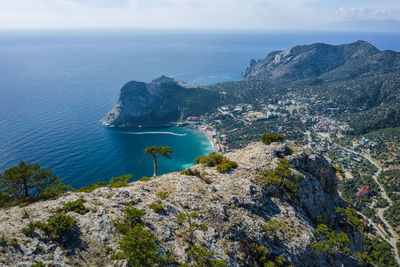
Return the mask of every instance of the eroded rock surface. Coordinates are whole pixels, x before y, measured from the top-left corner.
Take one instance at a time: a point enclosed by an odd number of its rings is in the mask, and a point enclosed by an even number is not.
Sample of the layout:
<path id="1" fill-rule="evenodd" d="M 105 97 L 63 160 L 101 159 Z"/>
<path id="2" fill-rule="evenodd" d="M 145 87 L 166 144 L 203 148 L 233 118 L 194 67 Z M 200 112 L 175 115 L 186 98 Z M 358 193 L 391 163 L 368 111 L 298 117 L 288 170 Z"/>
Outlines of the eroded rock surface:
<path id="1" fill-rule="evenodd" d="M 162 251 L 169 253 L 179 262 L 187 260 L 188 243 L 184 237 L 184 229 L 177 224 L 177 217 L 180 212 L 196 212 L 200 215 L 198 222 L 209 226 L 207 231 L 195 231 L 195 243 L 204 245 L 213 252 L 217 258 L 222 259 L 230 266 L 242 266 L 241 261 L 245 256 L 243 249 L 243 241 L 267 246 L 274 255 L 284 257 L 295 266 L 351 266 L 356 263 L 345 257 L 314 254 L 309 245 L 315 240 L 314 233 L 316 227 L 312 217 L 323 216 L 332 223 L 336 215 L 334 210 L 338 199 L 335 179 L 330 166 L 325 160 L 315 155 L 303 152 L 301 148 L 292 145 L 275 143 L 268 146 L 261 143 L 252 143 L 246 148 L 227 154 L 228 158 L 237 162 L 239 167 L 226 174 L 218 173 L 215 168 L 198 165 L 191 168 L 209 173 L 205 176 L 213 181 L 209 185 L 197 177 L 172 173 L 160 176 L 148 182 L 139 181 L 130 184 L 126 187 L 113 189 L 106 187 L 97 189 L 91 193 L 70 193 L 55 200 L 34 203 L 25 207 L 14 207 L 0 211 L 0 233 L 5 234 L 8 239 L 17 237 L 20 247 L 16 249 L 9 247 L 0 252 L 0 261 L 6 266 L 29 266 L 33 263 L 40 261 L 58 266 L 124 266 L 124 261 L 110 261 L 110 251 L 118 249 L 119 236 L 116 232 L 113 220 L 122 216 L 126 207 L 125 202 L 133 202 L 135 208 L 145 210 L 144 220 L 160 241 Z M 85 206 L 91 210 L 84 215 L 69 212 L 76 220 L 74 234 L 63 245 L 50 241 L 44 242 L 37 233 L 33 238 L 22 235 L 21 230 L 33 221 L 45 221 L 59 211 L 67 201 L 72 201 L 80 198 L 86 199 Z M 285 158 L 297 167 L 292 172 L 302 173 L 305 177 L 294 201 L 286 201 L 270 193 L 270 189 L 261 187 L 256 181 L 259 170 L 276 168 L 279 158 Z M 270 236 L 261 226 L 273 218 L 287 225 L 284 231 L 277 231 L 276 236 Z M 160 214 L 149 208 L 149 204 L 160 200 L 166 211 Z M 354 250 L 361 250 L 360 236 L 355 232 L 350 234 Z M 170 195 L 162 201 L 156 194 L 160 192 L 166 192 Z M 38 252 L 38 246 L 44 249 Z"/>

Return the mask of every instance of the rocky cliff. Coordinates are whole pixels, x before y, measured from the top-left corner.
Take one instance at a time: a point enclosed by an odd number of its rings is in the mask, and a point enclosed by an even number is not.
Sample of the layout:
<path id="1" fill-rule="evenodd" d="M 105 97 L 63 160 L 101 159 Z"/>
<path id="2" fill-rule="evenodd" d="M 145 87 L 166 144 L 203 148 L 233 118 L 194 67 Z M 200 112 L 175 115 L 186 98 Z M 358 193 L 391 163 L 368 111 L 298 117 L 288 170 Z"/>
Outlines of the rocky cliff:
<path id="1" fill-rule="evenodd" d="M 292 144 L 282 144 L 274 143 L 268 146 L 261 143 L 253 143 L 245 148 L 225 155 L 238 163 L 238 168 L 224 174 L 217 172 L 215 168 L 198 165 L 191 167 L 205 173 L 206 179 L 174 173 L 163 175 L 146 182 L 138 181 L 121 188 L 102 187 L 90 193 L 70 193 L 54 200 L 36 203 L 23 207 L 15 207 L 0 211 L 0 233 L 6 234 L 6 242 L 15 237 L 18 241 L 18 247 L 6 246 L 0 254 L 0 262 L 7 266 L 28 266 L 39 261 L 57 266 L 124 266 L 124 261 L 111 260 L 111 251 L 118 251 L 118 241 L 121 237 L 115 229 L 115 220 L 123 215 L 128 203 L 146 212 L 143 220 L 147 228 L 156 235 L 161 247 L 158 252 L 173 256 L 177 262 L 181 263 L 186 261 L 192 264 L 187 255 L 190 245 L 184 237 L 186 226 L 178 224 L 177 214 L 195 212 L 199 215 L 195 222 L 208 226 L 205 231 L 195 230 L 193 237 L 193 245 L 202 245 L 214 253 L 215 257 L 226 262 L 228 266 L 244 266 L 252 265 L 248 248 L 252 244 L 266 247 L 272 255 L 285 258 L 287 262 L 295 266 L 353 266 L 357 263 L 350 257 L 340 253 L 332 254 L 317 254 L 309 247 L 315 240 L 316 218 L 324 218 L 326 224 L 338 232 L 346 230 L 351 242 L 349 246 L 354 251 L 362 250 L 360 234 L 357 230 L 338 224 L 335 209 L 339 201 L 335 176 L 329 164 L 322 158 Z M 90 211 L 83 215 L 73 212 L 67 213 L 75 218 L 73 234 L 63 240 L 62 244 L 44 238 L 40 231 L 29 237 L 21 233 L 22 228 L 35 221 L 45 221 L 59 211 L 65 203 L 80 198 L 85 199 L 85 205 Z M 294 198 L 290 199 L 278 194 L 275 188 L 262 186 L 257 181 L 260 170 L 270 170 L 275 169 L 281 157 L 294 165 L 290 172 L 304 176 Z M 279 222 L 281 227 L 272 234 L 263 227 L 266 223 L 275 220 Z M 158 202 L 164 207 L 164 211 L 157 213 L 148 206 L 154 202 Z M 156 194 L 163 191 L 166 196 L 162 199 Z"/>
<path id="2" fill-rule="evenodd" d="M 102 120 L 103 124 L 112 126 L 125 127 L 154 126 L 167 125 L 187 115 L 198 115 L 208 110 L 212 110 L 212 106 L 205 107 L 205 103 L 199 101 L 208 100 L 213 100 L 206 102 L 209 104 L 218 99 L 218 94 L 193 85 L 189 85 L 177 80 L 163 76 L 148 83 L 132 81 L 127 83 L 122 87 L 118 101 Z"/>
<path id="3" fill-rule="evenodd" d="M 371 75 L 369 74 L 377 75 L 389 72 L 395 72 L 400 70 L 400 54 L 392 51 L 381 51 L 369 43 L 364 41 L 358 41 L 350 44 L 340 45 L 331 45 L 320 43 L 309 45 L 298 46 L 282 51 L 276 51 L 269 54 L 265 59 L 256 61 L 252 59 L 249 66 L 245 72 L 245 77 L 280 82 L 307 79 L 319 77 L 323 79 L 343 79 Z"/>

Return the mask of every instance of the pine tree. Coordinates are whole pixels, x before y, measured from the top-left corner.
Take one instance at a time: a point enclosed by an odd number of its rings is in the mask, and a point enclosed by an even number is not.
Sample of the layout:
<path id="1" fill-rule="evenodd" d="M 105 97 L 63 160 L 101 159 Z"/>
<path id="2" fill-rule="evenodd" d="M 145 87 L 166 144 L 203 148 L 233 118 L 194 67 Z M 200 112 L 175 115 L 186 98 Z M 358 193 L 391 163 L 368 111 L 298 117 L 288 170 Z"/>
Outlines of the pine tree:
<path id="1" fill-rule="evenodd" d="M 158 176 L 157 155 L 158 156 L 163 156 L 169 158 L 171 158 L 171 155 L 172 151 L 170 147 L 165 147 L 161 146 L 157 147 L 155 146 L 151 146 L 153 147 L 148 147 L 142 151 L 146 154 L 150 154 L 151 156 L 149 157 L 153 157 L 154 171 L 154 175 L 152 176 Z"/>

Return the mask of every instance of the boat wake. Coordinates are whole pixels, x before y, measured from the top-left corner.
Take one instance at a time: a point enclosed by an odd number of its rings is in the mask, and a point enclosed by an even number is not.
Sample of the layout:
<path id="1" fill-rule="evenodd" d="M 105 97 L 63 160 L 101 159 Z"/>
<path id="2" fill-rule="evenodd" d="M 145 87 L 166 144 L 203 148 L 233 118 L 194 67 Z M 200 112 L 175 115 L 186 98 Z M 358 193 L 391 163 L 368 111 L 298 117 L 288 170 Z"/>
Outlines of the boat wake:
<path id="1" fill-rule="evenodd" d="M 187 133 L 181 134 L 170 132 L 120 132 L 118 133 L 125 134 L 139 135 L 154 134 L 161 134 L 166 135 L 183 136 L 187 136 Z"/>

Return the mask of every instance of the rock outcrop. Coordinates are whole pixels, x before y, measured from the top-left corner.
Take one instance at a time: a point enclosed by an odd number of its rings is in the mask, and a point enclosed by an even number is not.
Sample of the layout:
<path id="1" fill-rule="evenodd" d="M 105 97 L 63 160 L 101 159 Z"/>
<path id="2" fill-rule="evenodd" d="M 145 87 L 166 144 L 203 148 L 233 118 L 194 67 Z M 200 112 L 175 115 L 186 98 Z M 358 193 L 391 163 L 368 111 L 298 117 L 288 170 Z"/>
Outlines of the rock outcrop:
<path id="1" fill-rule="evenodd" d="M 327 79 L 327 80 L 340 78 L 340 79 L 357 77 L 372 74 L 376 75 L 400 70 L 400 54 L 392 51 L 380 51 L 368 42 L 362 41 L 358 41 L 350 44 L 340 45 L 331 45 L 320 43 L 310 45 L 296 46 L 283 51 L 276 51 L 269 54 L 265 59 L 256 61 L 251 59 L 249 66 L 244 73 L 245 77 L 265 80 L 275 82 L 291 81 L 316 78 Z"/>
<path id="2" fill-rule="evenodd" d="M 210 106 L 202 108 L 205 100 L 218 98 L 218 93 L 209 91 L 193 85 L 186 84 L 178 80 L 168 77 L 162 76 L 148 83 L 133 81 L 129 82 L 122 87 L 118 101 L 102 120 L 103 124 L 111 126 L 124 127 L 155 126 L 161 126 L 168 125 L 186 115 L 198 115 L 203 113 L 207 110 L 213 110 Z"/>
<path id="3" fill-rule="evenodd" d="M 36 203 L 23 207 L 15 207 L 0 211 L 0 233 L 4 233 L 8 239 L 18 238 L 19 248 L 6 247 L 0 254 L 0 261 L 6 266 L 29 266 L 33 263 L 40 261 L 58 266 L 124 266 L 124 261 L 111 261 L 110 252 L 118 249 L 119 234 L 115 230 L 115 219 L 122 216 L 127 202 L 133 203 L 134 207 L 145 211 L 144 222 L 158 238 L 163 252 L 175 257 L 178 262 L 186 262 L 189 245 L 182 236 L 182 229 L 177 222 L 177 217 L 180 212 L 195 212 L 199 214 L 198 222 L 207 225 L 207 231 L 194 231 L 195 244 L 203 244 L 214 253 L 215 257 L 223 260 L 230 266 L 243 266 L 243 260 L 246 256 L 244 243 L 253 243 L 265 246 L 275 255 L 282 257 L 295 266 L 352 266 L 356 264 L 352 259 L 343 255 L 315 254 L 310 246 L 315 240 L 315 217 L 321 216 L 338 231 L 344 230 L 334 224 L 336 216 L 335 209 L 338 198 L 335 177 L 330 165 L 323 158 L 306 152 L 292 144 L 276 143 L 267 146 L 261 143 L 253 143 L 243 149 L 227 154 L 228 159 L 238 162 L 238 168 L 224 174 L 218 173 L 215 168 L 198 165 L 191 168 L 203 172 L 212 183 L 207 183 L 195 176 L 189 176 L 173 173 L 160 176 L 147 182 L 139 181 L 122 188 L 100 188 L 90 193 L 70 193 L 57 199 Z M 21 230 L 33 221 L 45 221 L 59 211 L 67 201 L 72 201 L 83 197 L 86 206 L 91 211 L 83 215 L 73 212 L 69 212 L 76 220 L 75 232 L 63 245 L 41 239 L 39 233 L 30 238 L 22 234 Z M 293 201 L 275 195 L 270 188 L 264 188 L 257 183 L 256 179 L 260 170 L 269 170 L 275 168 L 280 158 L 284 158 L 295 166 L 294 173 L 301 173 L 304 177 Z M 270 220 L 277 220 L 287 226 L 285 230 L 276 232 L 276 236 L 271 236 L 263 229 L 263 225 Z M 352 249 L 356 251 L 362 250 L 359 233 L 354 230 L 350 235 Z M 166 210 L 162 213 L 155 213 L 148 205 L 159 200 Z M 155 194 L 159 192 L 168 192 L 168 197 L 162 200 Z"/>

